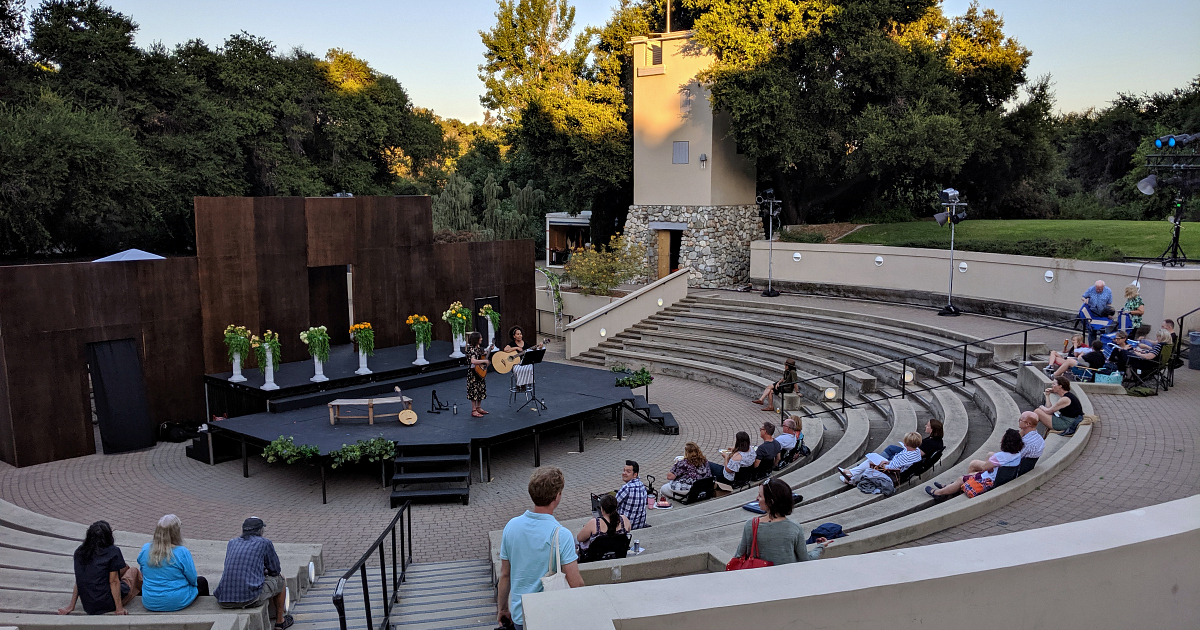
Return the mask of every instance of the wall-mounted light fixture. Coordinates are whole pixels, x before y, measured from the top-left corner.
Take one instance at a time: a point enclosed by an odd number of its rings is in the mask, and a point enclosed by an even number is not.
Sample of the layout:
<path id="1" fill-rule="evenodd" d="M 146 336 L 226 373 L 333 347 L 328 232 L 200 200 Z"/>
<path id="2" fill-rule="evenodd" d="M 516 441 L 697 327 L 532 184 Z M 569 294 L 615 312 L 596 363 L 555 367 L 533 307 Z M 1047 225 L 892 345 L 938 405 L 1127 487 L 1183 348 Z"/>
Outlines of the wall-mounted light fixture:
<path id="1" fill-rule="evenodd" d="M 657 304 L 659 307 L 663 306 L 664 302 L 662 298 L 658 298 L 660 299 L 657 299 Z"/>
<path id="2" fill-rule="evenodd" d="M 607 333 L 606 329 L 602 328 L 600 330 L 600 336 L 602 337 L 606 337 Z"/>
<path id="3" fill-rule="evenodd" d="M 1044 275 L 1045 282 L 1050 283 L 1054 281 L 1055 275 L 1053 270 L 1047 270 Z"/>
<path id="4" fill-rule="evenodd" d="M 962 273 L 963 273 L 967 272 L 968 268 L 968 264 L 965 262 L 960 262 L 958 266 L 958 271 Z"/>
<path id="5" fill-rule="evenodd" d="M 824 395 L 827 400 L 833 400 L 836 396 L 837 392 L 835 388 L 829 387 L 824 390 Z"/>
<path id="6" fill-rule="evenodd" d="M 914 373 L 911 371 L 904 371 L 904 380 L 907 384 L 913 382 L 914 378 Z"/>
<path id="7" fill-rule="evenodd" d="M 702 153 L 699 157 L 700 166 L 702 169 L 706 168 L 708 158 L 706 154 Z"/>
<path id="8" fill-rule="evenodd" d="M 884 261 L 882 257 L 883 256 L 877 256 L 874 260 L 875 265 L 878 266 L 882 266 Z"/>
<path id="9" fill-rule="evenodd" d="M 800 252 L 794 252 L 792 256 L 792 260 L 795 262 L 800 262 L 802 257 Z"/>

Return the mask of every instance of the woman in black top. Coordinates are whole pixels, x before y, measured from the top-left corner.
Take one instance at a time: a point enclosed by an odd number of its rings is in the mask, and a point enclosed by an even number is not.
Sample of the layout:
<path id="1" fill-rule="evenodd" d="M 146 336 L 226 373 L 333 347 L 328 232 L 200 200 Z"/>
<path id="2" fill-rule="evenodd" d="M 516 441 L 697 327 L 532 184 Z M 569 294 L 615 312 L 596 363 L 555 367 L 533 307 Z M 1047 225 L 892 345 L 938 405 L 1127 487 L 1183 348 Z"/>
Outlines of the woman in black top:
<path id="1" fill-rule="evenodd" d="M 140 593 L 141 583 L 140 571 L 136 568 L 127 566 L 120 550 L 115 544 L 111 526 L 105 521 L 97 521 L 88 528 L 83 542 L 74 553 L 75 584 L 70 604 L 57 612 L 61 615 L 69 614 L 75 609 L 76 600 L 80 601 L 85 611 L 90 615 L 112 612 L 118 615 L 128 615 L 124 606 Z"/>
<path id="2" fill-rule="evenodd" d="M 942 422 L 935 418 L 930 418 L 927 423 L 924 429 L 926 436 L 923 440 L 920 447 L 922 454 L 922 459 L 928 459 L 933 453 L 943 449 L 943 439 L 944 431 Z M 883 455 L 886 459 L 890 460 L 905 449 L 901 444 L 893 444 L 885 448 Z"/>
<path id="3" fill-rule="evenodd" d="M 1070 381 L 1064 377 L 1060 376 L 1051 381 L 1051 387 L 1044 389 L 1045 403 L 1034 410 L 1040 422 L 1046 425 L 1050 430 L 1061 431 L 1065 437 L 1074 434 L 1083 416 L 1082 406 L 1076 395 L 1070 391 L 1071 387 Z M 1059 397 L 1057 401 L 1051 402 L 1051 394 Z"/>
<path id="4" fill-rule="evenodd" d="M 782 397 L 783 393 L 792 393 L 795 391 L 797 378 L 794 359 L 790 358 L 785 361 L 785 366 L 782 378 L 778 381 L 765 389 L 758 399 L 752 401 L 756 404 L 764 405 L 763 411 L 774 411 L 774 403 L 773 398 L 774 394 L 778 394 Z"/>

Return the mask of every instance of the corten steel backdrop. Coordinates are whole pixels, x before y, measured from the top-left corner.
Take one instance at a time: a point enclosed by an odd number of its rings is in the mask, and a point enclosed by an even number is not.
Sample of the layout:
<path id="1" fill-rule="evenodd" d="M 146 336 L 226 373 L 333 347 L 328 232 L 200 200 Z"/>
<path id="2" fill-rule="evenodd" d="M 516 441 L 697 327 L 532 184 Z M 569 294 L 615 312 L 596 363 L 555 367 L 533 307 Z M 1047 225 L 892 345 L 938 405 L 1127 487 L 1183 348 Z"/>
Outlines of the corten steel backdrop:
<path id="1" fill-rule="evenodd" d="M 86 347 L 91 342 L 133 338 L 141 352 L 151 417 L 156 421 L 203 417 L 201 342 L 199 332 L 201 324 L 196 258 L 173 258 L 164 260 L 105 263 L 72 263 L 0 267 L 0 360 L 0 457 L 10 464 L 25 466 L 94 453 L 95 448 L 88 390 Z"/>
<path id="2" fill-rule="evenodd" d="M 433 244 L 430 197 L 278 198 L 195 198 L 197 257 L 111 263 L 73 263 L 0 267 L 0 392 L 0 459 L 20 467 L 94 453 L 95 448 L 88 395 L 86 343 L 134 338 L 142 356 L 151 415 L 155 423 L 171 420 L 205 421 L 202 375 L 230 369 L 221 333 L 231 323 L 280 333 L 284 362 L 308 358 L 298 334 L 311 325 L 345 325 L 345 315 L 335 322 L 332 312 L 343 304 L 337 292 L 345 286 L 333 266 L 353 265 L 355 320 L 372 322 L 380 347 L 414 343 L 414 335 L 403 322 L 410 313 L 426 314 L 435 322 L 434 338 L 450 341 L 449 327 L 439 319 L 442 311 L 455 299 L 470 307 L 477 297 L 499 295 L 503 329 L 515 324 L 534 330 L 533 241 Z M 334 306 L 320 304 L 326 298 L 338 300 Z"/>

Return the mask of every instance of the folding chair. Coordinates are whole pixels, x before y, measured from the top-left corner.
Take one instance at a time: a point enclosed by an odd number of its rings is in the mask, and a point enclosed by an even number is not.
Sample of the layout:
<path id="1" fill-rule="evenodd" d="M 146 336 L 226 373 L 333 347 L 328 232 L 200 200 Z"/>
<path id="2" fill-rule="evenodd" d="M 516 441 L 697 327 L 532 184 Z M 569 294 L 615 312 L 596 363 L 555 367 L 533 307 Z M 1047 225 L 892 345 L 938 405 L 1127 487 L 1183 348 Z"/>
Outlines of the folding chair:
<path id="1" fill-rule="evenodd" d="M 1089 344 L 1093 342 L 1099 334 L 1105 333 L 1112 322 L 1110 319 L 1094 316 L 1086 304 L 1083 304 L 1079 309 L 1076 327 L 1078 327 L 1081 322 L 1087 335 L 1087 339 Z"/>
<path id="2" fill-rule="evenodd" d="M 1171 360 L 1174 347 L 1173 343 L 1166 343 L 1161 346 L 1159 356 L 1154 360 L 1141 359 L 1131 356 L 1126 372 L 1125 381 L 1126 388 L 1135 387 L 1149 387 L 1152 383 L 1156 392 L 1160 389 L 1167 391 L 1174 385 L 1171 364 Z"/>

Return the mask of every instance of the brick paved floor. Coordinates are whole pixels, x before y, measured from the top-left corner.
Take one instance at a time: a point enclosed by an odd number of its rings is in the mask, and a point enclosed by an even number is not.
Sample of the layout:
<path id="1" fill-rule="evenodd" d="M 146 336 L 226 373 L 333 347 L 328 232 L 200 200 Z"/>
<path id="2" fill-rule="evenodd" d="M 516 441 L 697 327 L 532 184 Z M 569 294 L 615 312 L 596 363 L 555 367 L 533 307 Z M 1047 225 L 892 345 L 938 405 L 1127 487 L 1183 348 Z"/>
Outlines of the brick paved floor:
<path id="1" fill-rule="evenodd" d="M 395 514 L 388 506 L 389 490 L 381 487 L 378 467 L 333 471 L 328 483 L 329 504 L 321 505 L 319 469 L 273 464 L 253 456 L 248 479 L 242 478 L 240 460 L 211 466 L 186 458 L 183 444 L 163 443 L 149 450 L 115 455 L 95 455 L 19 469 L 0 463 L 0 497 L 37 512 L 81 523 L 103 518 L 122 530 L 150 532 L 162 513 L 178 513 L 188 538 L 227 539 L 239 533 L 241 520 L 250 515 L 262 516 L 268 525 L 268 536 L 280 542 L 315 542 L 324 544 L 326 567 L 347 567 L 363 552 Z M 607 413 L 585 423 L 586 451 L 580 455 L 574 428 L 542 436 L 542 464 L 560 466 L 566 473 L 568 487 L 558 515 L 565 519 L 590 514 L 589 492 L 607 491 L 620 486 L 620 470 L 626 458 L 638 460 L 643 470 L 661 480 L 686 441 L 696 441 L 707 454 L 730 444 L 737 429 L 754 433 L 760 422 L 773 418 L 742 397 L 709 385 L 659 375 L 651 387 L 651 401 L 672 412 L 681 424 L 680 436 L 668 436 L 639 420 L 627 421 L 627 439 L 618 443 Z M 507 520 L 528 507 L 526 485 L 532 469 L 532 441 L 527 438 L 492 450 L 493 483 L 472 485 L 471 504 L 414 505 L 414 552 L 419 562 L 485 557 L 488 531 L 502 528 Z M 505 398 L 493 397 L 491 405 L 507 404 Z"/>
<path id="2" fill-rule="evenodd" d="M 908 546 L 931 544 L 1038 528 L 1130 510 L 1190 496 L 1200 492 L 1200 464 L 1197 460 L 1197 443 L 1200 438 L 1200 372 L 1184 368 L 1176 372 L 1176 387 L 1155 397 L 1104 396 L 1092 394 L 1091 399 L 1101 419 L 1099 430 L 1093 433 L 1083 452 L 1071 466 L 1026 496 L 983 517 L 924 538 Z"/>

